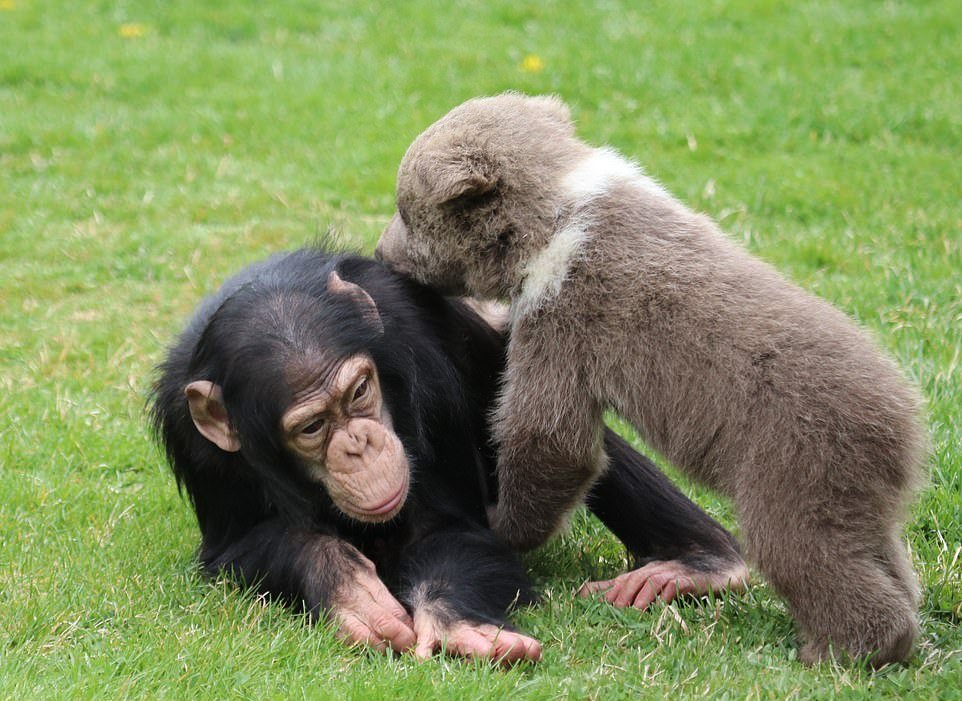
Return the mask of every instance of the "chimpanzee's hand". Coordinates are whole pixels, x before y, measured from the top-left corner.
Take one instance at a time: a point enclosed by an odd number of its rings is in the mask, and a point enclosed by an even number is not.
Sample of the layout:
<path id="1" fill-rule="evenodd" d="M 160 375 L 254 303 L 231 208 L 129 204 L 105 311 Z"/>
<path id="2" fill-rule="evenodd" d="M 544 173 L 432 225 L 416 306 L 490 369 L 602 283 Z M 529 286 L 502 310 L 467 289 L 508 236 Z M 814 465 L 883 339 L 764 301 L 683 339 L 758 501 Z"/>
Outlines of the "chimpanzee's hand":
<path id="1" fill-rule="evenodd" d="M 680 595 L 700 596 L 710 592 L 743 591 L 747 586 L 749 574 L 744 562 L 729 563 L 726 569 L 704 571 L 684 564 L 676 560 L 650 562 L 640 568 L 623 574 L 611 580 L 585 583 L 577 594 L 582 597 L 602 592 L 605 600 L 617 607 L 633 607 L 643 611 L 657 599 L 668 603 Z"/>
<path id="2" fill-rule="evenodd" d="M 541 657 L 541 644 L 533 638 L 489 624 L 473 623 L 465 621 L 449 621 L 447 616 L 435 614 L 429 606 L 414 610 L 414 628 L 417 638 L 415 654 L 418 658 L 426 659 L 439 650 L 447 654 L 475 659 L 487 659 L 503 665 L 508 665 L 525 660 L 538 661 Z"/>
<path id="3" fill-rule="evenodd" d="M 362 556 L 362 562 L 352 569 L 350 576 L 339 588 L 331 609 L 330 614 L 337 626 L 338 637 L 351 644 L 367 644 L 381 651 L 389 647 L 398 652 L 411 648 L 417 641 L 413 628 L 413 622 L 403 607 L 388 590 L 377 575 L 374 564 Z"/>

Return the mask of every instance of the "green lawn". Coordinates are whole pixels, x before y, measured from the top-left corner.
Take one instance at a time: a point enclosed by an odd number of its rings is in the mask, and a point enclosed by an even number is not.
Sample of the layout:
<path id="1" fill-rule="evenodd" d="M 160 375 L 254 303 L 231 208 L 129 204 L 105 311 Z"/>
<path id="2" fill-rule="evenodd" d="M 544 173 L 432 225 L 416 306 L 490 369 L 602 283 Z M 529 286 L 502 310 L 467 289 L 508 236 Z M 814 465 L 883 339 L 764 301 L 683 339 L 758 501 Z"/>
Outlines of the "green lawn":
<path id="1" fill-rule="evenodd" d="M 957 2 L 576 2 L 384 2 L 193 2 L 0 0 L 0 698 L 532 698 L 962 698 L 962 39 L 962 13 Z M 519 625 L 546 645 L 543 663 L 504 671 L 454 660 L 415 661 L 344 649 L 324 628 L 309 628 L 298 616 L 197 577 L 192 562 L 198 529 L 145 428 L 143 405 L 154 365 L 195 304 L 227 275 L 250 261 L 309 241 L 332 225 L 348 244 L 369 252 L 392 211 L 394 171 L 408 143 L 428 124 L 467 97 L 510 89 L 561 94 L 572 106 L 583 138 L 622 149 L 693 206 L 711 214 L 752 251 L 856 318 L 879 338 L 924 389 L 932 435 L 931 481 L 912 513 L 907 536 L 923 586 L 921 650 L 909 665 L 876 672 L 825 665 L 807 670 L 795 660 L 793 628 L 781 602 L 760 582 L 743 597 L 626 612 L 571 597 L 583 579 L 623 568 L 622 551 L 597 523 L 579 514 L 570 533 L 529 558 L 545 602 L 516 616 Z M 704 507 L 734 528 L 729 505 L 703 490 L 685 485 Z"/>

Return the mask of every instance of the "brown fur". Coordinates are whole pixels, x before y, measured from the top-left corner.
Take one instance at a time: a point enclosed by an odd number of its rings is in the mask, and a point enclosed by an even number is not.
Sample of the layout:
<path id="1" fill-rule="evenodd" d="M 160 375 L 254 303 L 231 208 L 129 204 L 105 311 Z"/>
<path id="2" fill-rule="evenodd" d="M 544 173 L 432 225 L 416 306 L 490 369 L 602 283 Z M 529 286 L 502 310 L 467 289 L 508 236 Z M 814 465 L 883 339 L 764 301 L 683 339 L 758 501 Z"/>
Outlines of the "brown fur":
<path id="1" fill-rule="evenodd" d="M 791 283 L 728 239 L 709 218 L 697 215 L 614 154 L 593 149 L 576 138 L 566 107 L 559 100 L 510 94 L 466 102 L 426 130 L 410 147 L 398 171 L 398 214 L 378 247 L 383 258 L 427 283 L 481 296 L 512 300 L 512 335 L 501 403 L 493 421 L 500 444 L 498 530 L 515 545 L 529 547 L 544 542 L 604 467 L 601 434 L 603 411 L 613 407 L 676 466 L 734 499 L 749 557 L 787 601 L 800 627 L 803 660 L 813 662 L 829 654 L 867 656 L 877 665 L 906 658 L 916 635 L 917 586 L 900 534 L 907 506 L 921 479 L 925 440 L 919 419 L 920 397 L 889 358 L 845 315 Z"/>

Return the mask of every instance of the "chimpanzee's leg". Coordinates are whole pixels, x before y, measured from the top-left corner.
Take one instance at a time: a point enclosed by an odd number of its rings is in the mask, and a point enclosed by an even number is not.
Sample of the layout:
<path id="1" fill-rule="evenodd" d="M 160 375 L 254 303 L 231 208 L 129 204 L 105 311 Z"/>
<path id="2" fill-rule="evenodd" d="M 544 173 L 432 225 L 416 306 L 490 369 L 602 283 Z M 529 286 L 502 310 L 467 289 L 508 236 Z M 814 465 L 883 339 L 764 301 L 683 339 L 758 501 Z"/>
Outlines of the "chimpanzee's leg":
<path id="1" fill-rule="evenodd" d="M 579 593 L 585 595 L 603 591 L 607 600 L 618 606 L 631 606 L 644 609 L 657 598 L 669 601 L 679 594 L 697 595 L 727 589 L 741 589 L 747 584 L 748 572 L 734 537 L 689 499 L 646 457 L 633 450 L 629 444 L 610 429 L 606 429 L 605 448 L 610 460 L 608 471 L 593 487 L 586 500 L 587 506 L 627 547 L 637 569 L 610 580 L 586 584 Z"/>

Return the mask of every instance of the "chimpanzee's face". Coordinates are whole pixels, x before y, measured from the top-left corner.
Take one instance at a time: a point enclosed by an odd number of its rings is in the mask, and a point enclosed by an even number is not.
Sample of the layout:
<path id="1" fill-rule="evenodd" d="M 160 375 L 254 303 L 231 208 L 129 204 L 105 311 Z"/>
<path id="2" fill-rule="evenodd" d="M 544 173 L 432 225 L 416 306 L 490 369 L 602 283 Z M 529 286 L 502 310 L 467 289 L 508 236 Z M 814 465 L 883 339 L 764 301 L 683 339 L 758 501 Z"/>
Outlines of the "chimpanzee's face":
<path id="1" fill-rule="evenodd" d="M 313 355 L 288 368 L 288 383 L 293 395 L 290 405 L 283 411 L 279 424 L 282 441 L 302 466 L 309 478 L 325 489 L 337 508 L 347 516 L 359 521 L 376 523 L 390 520 L 402 510 L 410 485 L 410 467 L 401 443 L 395 432 L 383 399 L 374 361 L 366 355 L 357 355 L 334 362 L 320 362 L 320 358 Z M 192 418 L 198 431 L 223 450 L 234 453 L 240 450 L 243 442 L 232 424 L 219 386 L 209 381 L 194 381 L 187 386 L 186 393 Z"/>
<path id="2" fill-rule="evenodd" d="M 393 429 L 390 416 L 384 405 L 379 379 L 373 361 L 365 355 L 357 355 L 315 373 L 300 371 L 301 377 L 291 385 L 294 392 L 293 402 L 280 418 L 284 442 L 306 467 L 310 478 L 322 484 L 338 508 L 349 517 L 365 522 L 383 522 L 395 516 L 404 505 L 410 482 L 410 468 L 401 443 Z"/>

